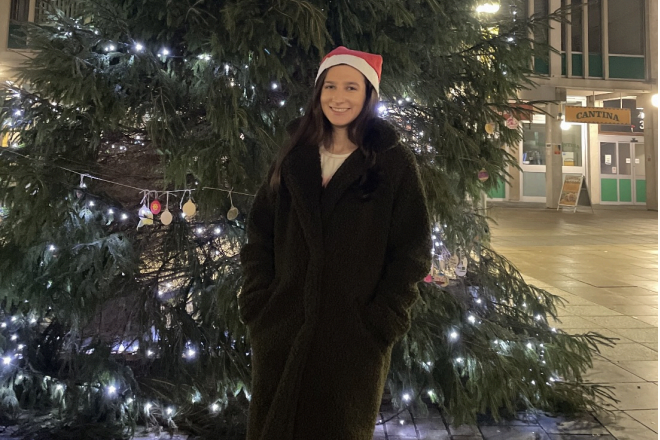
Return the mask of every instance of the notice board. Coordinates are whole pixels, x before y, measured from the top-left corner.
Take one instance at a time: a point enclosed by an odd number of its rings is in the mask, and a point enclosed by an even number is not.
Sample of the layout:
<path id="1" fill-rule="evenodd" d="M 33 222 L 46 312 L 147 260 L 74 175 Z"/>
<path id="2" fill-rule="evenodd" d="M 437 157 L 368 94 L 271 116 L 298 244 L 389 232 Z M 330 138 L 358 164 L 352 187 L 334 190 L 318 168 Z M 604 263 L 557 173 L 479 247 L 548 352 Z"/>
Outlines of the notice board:
<path id="1" fill-rule="evenodd" d="M 563 206 L 573 207 L 575 213 L 578 205 L 591 207 L 593 213 L 593 208 L 590 199 L 589 193 L 583 175 L 564 175 L 562 187 L 557 209 Z"/>

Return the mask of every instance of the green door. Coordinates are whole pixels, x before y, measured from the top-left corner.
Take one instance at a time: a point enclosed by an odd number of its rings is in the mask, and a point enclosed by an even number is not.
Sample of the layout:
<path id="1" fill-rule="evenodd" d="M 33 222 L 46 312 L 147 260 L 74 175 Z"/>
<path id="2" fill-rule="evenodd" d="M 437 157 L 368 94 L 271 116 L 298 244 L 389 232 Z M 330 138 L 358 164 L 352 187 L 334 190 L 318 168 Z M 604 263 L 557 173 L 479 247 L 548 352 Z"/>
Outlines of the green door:
<path id="1" fill-rule="evenodd" d="M 600 142 L 601 198 L 601 202 L 623 204 L 646 204 L 645 162 L 644 145 L 631 138 L 632 142 L 622 141 Z"/>
<path id="2" fill-rule="evenodd" d="M 645 155 L 644 144 L 636 143 L 634 145 L 633 143 L 634 151 L 633 172 L 635 184 L 634 188 L 635 198 L 635 203 L 640 204 L 646 204 L 646 191 L 645 168 Z"/>

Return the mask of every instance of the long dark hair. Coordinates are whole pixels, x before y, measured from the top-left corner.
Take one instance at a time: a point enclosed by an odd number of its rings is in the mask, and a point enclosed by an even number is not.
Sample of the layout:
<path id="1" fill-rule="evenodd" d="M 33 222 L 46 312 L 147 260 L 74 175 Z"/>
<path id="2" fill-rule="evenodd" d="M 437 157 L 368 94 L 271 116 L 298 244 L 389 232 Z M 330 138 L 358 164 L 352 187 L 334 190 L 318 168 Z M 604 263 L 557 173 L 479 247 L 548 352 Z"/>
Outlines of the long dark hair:
<path id="1" fill-rule="evenodd" d="M 328 69 L 321 74 L 316 82 L 311 99 L 308 104 L 306 111 L 297 128 L 280 150 L 270 182 L 273 191 L 278 191 L 280 186 L 282 162 L 292 149 L 299 146 L 306 147 L 331 144 L 333 130 L 330 122 L 323 113 L 320 101 L 321 95 Z M 369 167 L 366 175 L 362 176 L 359 186 L 363 189 L 364 194 L 367 198 L 378 184 L 379 176 L 375 168 L 376 153 L 365 144 L 365 137 L 372 123 L 377 116 L 376 107 L 378 100 L 378 95 L 372 85 L 365 77 L 366 91 L 366 96 L 363 108 L 357 117 L 348 127 L 348 134 L 349 140 L 360 148 L 368 161 Z"/>

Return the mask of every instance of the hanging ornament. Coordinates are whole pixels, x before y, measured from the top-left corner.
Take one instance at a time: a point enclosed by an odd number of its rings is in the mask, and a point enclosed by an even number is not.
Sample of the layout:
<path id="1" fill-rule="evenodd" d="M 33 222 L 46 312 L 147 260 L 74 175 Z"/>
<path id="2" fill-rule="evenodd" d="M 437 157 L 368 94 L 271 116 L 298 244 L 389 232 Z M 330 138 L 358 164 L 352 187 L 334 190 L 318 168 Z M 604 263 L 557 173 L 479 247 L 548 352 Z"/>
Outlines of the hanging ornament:
<path id="1" fill-rule="evenodd" d="M 491 122 L 492 123 L 487 123 L 485 126 L 485 131 L 489 134 L 491 135 L 494 134 L 496 128 L 495 124 Z"/>
<path id="2" fill-rule="evenodd" d="M 459 257 L 456 255 L 452 255 L 449 259 L 450 260 L 448 262 L 450 266 L 457 266 L 459 263 Z"/>
<path id="3" fill-rule="evenodd" d="M 155 200 L 150 203 L 150 210 L 153 215 L 158 215 L 161 211 L 161 203 L 157 200 Z"/>
<path id="4" fill-rule="evenodd" d="M 139 210 L 138 212 L 138 216 L 141 217 L 147 217 L 147 216 L 152 213 L 146 204 L 143 204 Z"/>
<path id="5" fill-rule="evenodd" d="M 424 278 L 424 282 L 429 283 L 433 282 L 433 276 L 430 274 L 429 274 Z"/>
<path id="6" fill-rule="evenodd" d="M 235 220 L 238 216 L 239 214 L 239 210 L 233 205 L 232 192 L 230 189 L 229 194 L 229 195 L 231 207 L 228 212 L 227 215 L 227 219 L 231 221 Z"/>
<path id="7" fill-rule="evenodd" d="M 489 179 L 489 175 L 488 171 L 484 168 L 483 168 L 479 171 L 478 175 L 478 179 L 482 182 L 484 182 Z"/>
<path id="8" fill-rule="evenodd" d="M 433 277 L 434 283 L 441 286 L 441 287 L 445 287 L 449 285 L 449 280 L 447 276 L 443 275 L 437 275 Z"/>
<path id="9" fill-rule="evenodd" d="M 170 225 L 173 219 L 173 217 L 170 211 L 166 208 L 162 213 L 160 217 L 160 220 L 163 225 Z"/>
<path id="10" fill-rule="evenodd" d="M 191 217 L 195 215 L 196 211 L 196 206 L 194 202 L 192 200 L 191 191 L 189 191 L 189 198 L 187 202 L 183 205 L 182 210 L 184 214 L 188 217 Z"/>
<path id="11" fill-rule="evenodd" d="M 153 214 L 147 208 L 146 211 L 142 211 L 145 215 L 144 216 L 140 216 L 140 220 L 137 227 L 138 229 L 143 226 L 148 225 L 153 225 Z"/>
<path id="12" fill-rule="evenodd" d="M 512 129 L 517 129 L 519 124 L 518 120 L 513 117 L 509 117 L 506 121 L 506 124 L 507 128 Z"/>
<path id="13" fill-rule="evenodd" d="M 460 277 L 464 277 L 467 273 L 467 271 L 468 261 L 466 257 L 463 257 L 460 261 L 456 267 L 455 271 L 456 275 Z"/>
<path id="14" fill-rule="evenodd" d="M 160 217 L 160 220 L 162 224 L 167 226 L 168 225 L 172 223 L 173 217 L 169 210 L 169 192 L 167 192 L 166 195 L 166 206 Z"/>

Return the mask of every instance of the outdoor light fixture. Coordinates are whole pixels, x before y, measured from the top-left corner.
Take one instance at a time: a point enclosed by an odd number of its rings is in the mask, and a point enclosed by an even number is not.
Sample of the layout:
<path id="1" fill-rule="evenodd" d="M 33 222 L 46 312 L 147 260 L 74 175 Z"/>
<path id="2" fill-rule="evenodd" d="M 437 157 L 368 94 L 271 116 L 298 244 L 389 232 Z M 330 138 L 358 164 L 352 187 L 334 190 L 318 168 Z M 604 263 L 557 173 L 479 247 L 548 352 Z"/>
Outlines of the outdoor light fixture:
<path id="1" fill-rule="evenodd" d="M 477 6 L 476 11 L 478 13 L 495 13 L 500 10 L 500 6 L 499 4 L 491 3 L 481 5 Z"/>

